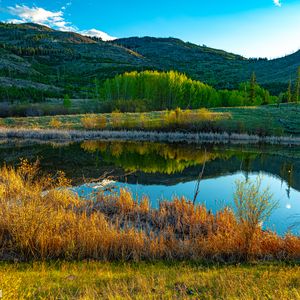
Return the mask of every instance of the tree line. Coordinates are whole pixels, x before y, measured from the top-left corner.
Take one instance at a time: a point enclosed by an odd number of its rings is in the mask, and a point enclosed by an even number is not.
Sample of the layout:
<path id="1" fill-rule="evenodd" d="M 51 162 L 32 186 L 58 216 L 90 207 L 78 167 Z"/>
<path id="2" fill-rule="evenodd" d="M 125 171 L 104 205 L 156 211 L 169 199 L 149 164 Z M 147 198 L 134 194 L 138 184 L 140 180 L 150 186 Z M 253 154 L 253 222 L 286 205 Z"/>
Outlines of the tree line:
<path id="1" fill-rule="evenodd" d="M 107 79 L 101 87 L 97 87 L 99 97 L 102 101 L 113 103 L 117 106 L 113 109 L 118 109 L 125 106 L 124 103 L 128 102 L 132 106 L 136 105 L 141 107 L 141 103 L 148 110 L 154 110 L 173 109 L 177 107 L 193 109 L 204 107 L 237 106 L 246 106 L 276 103 L 277 97 L 271 96 L 269 92 L 257 83 L 255 74 L 254 72 L 249 82 L 241 83 L 238 90 L 218 90 L 197 80 L 193 80 L 185 75 L 175 71 L 164 72 L 154 71 L 148 71 L 138 72 L 134 71 L 115 76 L 113 79 Z"/>

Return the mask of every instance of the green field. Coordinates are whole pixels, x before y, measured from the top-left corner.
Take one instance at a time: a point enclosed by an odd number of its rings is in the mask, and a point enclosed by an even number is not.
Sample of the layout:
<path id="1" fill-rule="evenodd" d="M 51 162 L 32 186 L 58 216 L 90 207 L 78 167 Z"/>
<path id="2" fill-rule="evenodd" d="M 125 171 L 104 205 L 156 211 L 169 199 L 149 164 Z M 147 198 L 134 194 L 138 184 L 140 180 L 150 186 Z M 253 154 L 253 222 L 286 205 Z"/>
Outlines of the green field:
<path id="1" fill-rule="evenodd" d="M 116 127 L 123 129 L 135 129 L 160 130 L 185 131 L 189 130 L 196 131 L 208 131 L 246 133 L 262 135 L 291 135 L 298 136 L 300 133 L 300 107 L 294 104 L 282 105 L 278 107 L 275 105 L 254 107 L 220 108 L 212 109 L 208 117 L 202 119 L 201 115 L 196 121 L 185 118 L 184 123 L 179 121 L 167 125 L 162 121 L 167 112 L 133 113 L 120 113 L 118 117 L 122 120 L 122 124 Z M 79 130 L 84 129 L 81 119 L 85 117 L 90 118 L 95 118 L 95 123 L 94 128 L 87 129 L 98 129 L 97 119 L 100 115 L 79 115 L 69 115 L 52 117 L 50 116 L 34 117 L 18 118 L 4 118 L 0 120 L 1 125 L 5 127 L 12 128 L 20 127 L 25 128 L 51 128 L 55 127 L 61 129 L 77 129 Z M 102 114 L 105 118 L 105 125 L 103 129 L 115 129 L 112 123 L 112 114 Z M 141 125 L 142 118 L 147 120 L 147 125 Z M 58 121 L 58 124 L 53 126 L 52 120 Z"/>
<path id="2" fill-rule="evenodd" d="M 188 299 L 300 299 L 300 269 L 299 265 L 290 266 L 282 264 L 272 264 L 229 266 L 205 266 L 200 264 L 180 262 L 166 263 L 159 262 L 155 263 L 116 263 L 82 262 L 77 263 L 61 262 L 52 263 L 12 264 L 0 264 L 0 287 L 3 293 L 3 299 Z"/>

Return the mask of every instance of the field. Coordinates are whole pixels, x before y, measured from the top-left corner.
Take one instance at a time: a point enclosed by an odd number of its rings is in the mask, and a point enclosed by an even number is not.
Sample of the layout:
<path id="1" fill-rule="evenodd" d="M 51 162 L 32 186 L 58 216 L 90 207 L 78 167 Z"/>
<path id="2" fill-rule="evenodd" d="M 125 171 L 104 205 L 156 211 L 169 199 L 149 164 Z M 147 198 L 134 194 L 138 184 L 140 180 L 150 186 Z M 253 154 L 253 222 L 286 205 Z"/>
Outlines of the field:
<path id="1" fill-rule="evenodd" d="M 49 128 L 62 129 L 126 129 L 176 131 L 202 131 L 246 133 L 261 135 L 272 135 L 279 136 L 284 135 L 288 136 L 292 135 L 296 136 L 300 136 L 300 107 L 294 104 L 285 105 L 283 104 L 278 107 L 276 105 L 253 107 L 225 108 L 217 108 L 209 111 L 204 109 L 195 111 L 179 111 L 140 113 L 120 113 L 116 112 L 111 114 L 86 114 L 70 115 L 33 117 L 21 118 L 4 118 L 0 120 L 1 127 L 14 128 L 38 128 L 45 129 Z"/>
<path id="2" fill-rule="evenodd" d="M 63 262 L 41 263 L 18 263 L 12 264 L 4 263 L 0 264 L 0 288 L 3 292 L 3 299 L 132 299 L 271 299 L 300 299 L 300 265 L 277 264 L 245 265 L 236 266 L 232 265 L 209 266 L 201 264 L 184 262 L 126 263 L 104 263 L 92 262 Z"/>

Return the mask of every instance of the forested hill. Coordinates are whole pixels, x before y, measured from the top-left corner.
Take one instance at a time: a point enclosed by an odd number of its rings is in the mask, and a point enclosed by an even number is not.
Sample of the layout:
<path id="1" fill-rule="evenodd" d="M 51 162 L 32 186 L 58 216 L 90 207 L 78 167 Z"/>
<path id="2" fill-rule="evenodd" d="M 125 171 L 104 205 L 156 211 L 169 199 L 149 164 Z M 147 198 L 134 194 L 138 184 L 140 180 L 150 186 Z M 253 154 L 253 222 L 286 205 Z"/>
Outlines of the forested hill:
<path id="1" fill-rule="evenodd" d="M 296 75 L 297 68 L 300 64 L 300 52 L 278 59 L 269 61 L 262 59 L 247 59 L 241 56 L 219 50 L 184 42 L 178 39 L 170 38 L 154 38 L 148 37 L 119 39 L 112 42 L 104 42 L 96 38 L 90 38 L 74 33 L 60 32 L 47 27 L 34 24 L 22 24 L 16 25 L 0 23 L 0 91 L 2 95 L 6 93 L 5 88 L 17 88 L 42 90 L 44 94 L 51 96 L 68 93 L 76 97 L 89 96 L 92 89 L 95 77 L 101 81 L 126 71 L 151 69 L 160 70 L 175 70 L 185 73 L 190 77 L 211 85 L 217 88 L 236 88 L 239 83 L 249 79 L 253 71 L 255 71 L 258 82 L 271 90 L 274 94 L 286 90 L 288 81 Z M 23 79 L 14 82 L 13 87 L 8 79 Z"/>

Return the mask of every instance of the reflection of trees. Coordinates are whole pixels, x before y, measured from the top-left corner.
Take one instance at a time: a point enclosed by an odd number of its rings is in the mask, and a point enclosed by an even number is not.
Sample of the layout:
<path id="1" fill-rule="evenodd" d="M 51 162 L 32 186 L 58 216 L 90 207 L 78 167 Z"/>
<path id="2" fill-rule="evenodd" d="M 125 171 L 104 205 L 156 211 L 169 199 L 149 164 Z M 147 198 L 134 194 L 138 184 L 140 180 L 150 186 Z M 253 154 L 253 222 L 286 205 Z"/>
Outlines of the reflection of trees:
<path id="1" fill-rule="evenodd" d="M 232 156 L 231 152 L 227 155 L 218 151 L 207 151 L 205 155 L 204 149 L 195 149 L 195 148 L 164 144 L 143 142 L 145 143 L 123 142 L 112 142 L 108 143 L 96 141 L 86 141 L 80 145 L 85 151 L 94 152 L 99 151 L 105 162 L 112 163 L 117 166 L 121 167 L 127 171 L 142 171 L 146 173 L 155 173 L 172 174 L 180 172 L 189 167 L 203 164 L 205 160 L 210 161 L 220 157 L 227 159 Z"/>
<path id="2" fill-rule="evenodd" d="M 86 141 L 81 144 L 81 148 L 90 153 L 93 153 L 93 157 L 98 159 L 110 165 L 120 167 L 126 171 L 141 171 L 145 173 L 152 173 L 171 174 L 182 173 L 186 168 L 202 165 L 205 159 L 205 153 L 204 148 L 197 148 L 186 145 L 154 143 L 144 142 L 116 142 Z M 289 197 L 291 187 L 299 186 L 296 169 L 297 161 L 291 163 L 286 159 L 278 157 L 273 166 L 273 156 L 268 156 L 259 149 L 251 149 L 240 147 L 221 147 L 212 145 L 207 147 L 206 159 L 207 163 L 206 173 L 214 174 L 216 167 L 219 173 L 225 174 L 229 169 L 231 173 L 239 169 L 242 173 L 243 171 L 247 179 L 249 172 L 254 171 L 266 170 L 273 174 L 277 174 L 287 182 L 288 186 L 287 192 Z M 265 156 L 263 164 L 261 156 Z M 217 163 L 212 163 L 215 159 Z M 263 167 L 264 164 L 268 165 Z"/>
<path id="3" fill-rule="evenodd" d="M 242 158 L 242 162 L 245 176 L 246 181 L 250 180 L 249 179 L 249 173 L 251 172 L 251 168 L 252 162 L 256 157 L 257 156 L 250 155 L 246 155 L 246 156 Z"/>
<path id="4" fill-rule="evenodd" d="M 294 167 L 293 163 L 290 162 L 286 163 L 287 162 L 283 163 L 280 169 L 280 176 L 284 179 L 286 180 L 288 187 L 286 191 L 287 193 L 288 198 L 290 198 L 291 186 L 293 186 L 294 182 L 293 183 L 294 177 Z"/>

